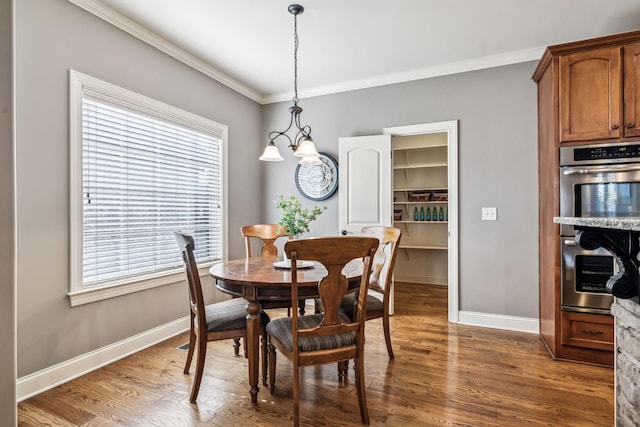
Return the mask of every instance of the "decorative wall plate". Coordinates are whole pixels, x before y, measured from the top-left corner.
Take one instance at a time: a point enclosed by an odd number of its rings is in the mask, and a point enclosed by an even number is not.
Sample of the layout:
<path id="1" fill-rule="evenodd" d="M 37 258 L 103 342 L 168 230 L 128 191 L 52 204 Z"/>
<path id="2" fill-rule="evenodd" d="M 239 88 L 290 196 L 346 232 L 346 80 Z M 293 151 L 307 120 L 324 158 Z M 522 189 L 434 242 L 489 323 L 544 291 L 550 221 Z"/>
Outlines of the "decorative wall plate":
<path id="1" fill-rule="evenodd" d="M 321 165 L 302 165 L 298 164 L 295 173 L 295 179 L 296 185 L 300 193 L 307 199 L 318 201 L 327 199 L 335 193 L 338 187 L 338 164 L 336 159 L 330 155 L 322 152 L 320 154 Z"/>

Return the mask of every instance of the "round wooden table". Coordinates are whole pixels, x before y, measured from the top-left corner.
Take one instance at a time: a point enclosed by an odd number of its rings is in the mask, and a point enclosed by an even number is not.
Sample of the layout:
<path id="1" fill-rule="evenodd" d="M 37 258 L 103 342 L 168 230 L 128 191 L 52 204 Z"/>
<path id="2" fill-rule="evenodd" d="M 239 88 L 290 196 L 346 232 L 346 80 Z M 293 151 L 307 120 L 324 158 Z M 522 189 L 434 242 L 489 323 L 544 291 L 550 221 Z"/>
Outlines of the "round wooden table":
<path id="1" fill-rule="evenodd" d="M 231 260 L 213 265 L 210 269 L 211 276 L 215 279 L 217 288 L 223 292 L 236 296 L 244 297 L 247 301 L 247 347 L 249 371 L 249 389 L 252 403 L 256 403 L 258 390 L 259 342 L 260 319 L 258 315 L 263 303 L 267 308 L 270 302 L 291 301 L 291 273 L 289 269 L 275 268 L 274 263 L 280 259 L 265 257 L 253 257 Z M 300 299 L 309 299 L 318 297 L 317 283 L 328 273 L 322 264 L 311 262 L 311 267 L 298 269 L 298 291 Z M 354 260 L 345 266 L 344 273 L 349 279 L 349 290 L 354 291 L 358 289 L 363 265 L 360 260 Z"/>

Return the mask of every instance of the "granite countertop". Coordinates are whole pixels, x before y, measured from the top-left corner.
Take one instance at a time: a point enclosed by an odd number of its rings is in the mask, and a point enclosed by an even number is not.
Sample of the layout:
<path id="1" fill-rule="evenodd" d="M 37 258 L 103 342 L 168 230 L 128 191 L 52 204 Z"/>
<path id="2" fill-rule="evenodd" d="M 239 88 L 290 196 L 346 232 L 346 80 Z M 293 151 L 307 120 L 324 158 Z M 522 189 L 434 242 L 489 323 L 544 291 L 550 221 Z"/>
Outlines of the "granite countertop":
<path id="1" fill-rule="evenodd" d="M 566 217 L 554 217 L 552 222 L 559 224 L 573 225 L 597 228 L 614 229 L 621 230 L 640 231 L 640 217 L 628 217 L 624 218 L 610 217 L 600 218 Z"/>

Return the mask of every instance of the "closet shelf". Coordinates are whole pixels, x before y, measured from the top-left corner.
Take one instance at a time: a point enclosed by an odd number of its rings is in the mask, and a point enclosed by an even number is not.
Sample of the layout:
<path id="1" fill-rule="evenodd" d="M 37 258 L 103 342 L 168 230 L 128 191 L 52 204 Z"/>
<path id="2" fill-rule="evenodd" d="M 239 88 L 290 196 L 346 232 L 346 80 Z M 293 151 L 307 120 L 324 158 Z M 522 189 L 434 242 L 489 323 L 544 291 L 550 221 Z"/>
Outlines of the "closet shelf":
<path id="1" fill-rule="evenodd" d="M 448 246 L 438 246 L 418 245 L 400 245 L 399 248 L 402 249 L 426 250 L 448 250 Z"/>

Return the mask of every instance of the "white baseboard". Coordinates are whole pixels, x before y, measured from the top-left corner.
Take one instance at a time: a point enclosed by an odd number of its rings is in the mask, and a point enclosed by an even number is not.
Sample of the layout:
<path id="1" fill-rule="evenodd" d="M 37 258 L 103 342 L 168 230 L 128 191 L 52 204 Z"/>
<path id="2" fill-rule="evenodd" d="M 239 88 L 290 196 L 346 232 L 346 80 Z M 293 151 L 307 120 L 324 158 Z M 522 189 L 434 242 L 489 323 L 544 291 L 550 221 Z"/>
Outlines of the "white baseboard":
<path id="1" fill-rule="evenodd" d="M 494 314 L 468 311 L 459 311 L 459 319 L 458 323 L 467 325 L 485 327 L 516 331 L 539 334 L 539 319 L 535 318 L 529 318 Z"/>
<path id="2" fill-rule="evenodd" d="M 18 403 L 22 401 L 78 377 L 130 355 L 172 337 L 189 329 L 189 316 L 185 317 L 101 348 L 50 367 L 18 379 L 16 393 Z"/>

